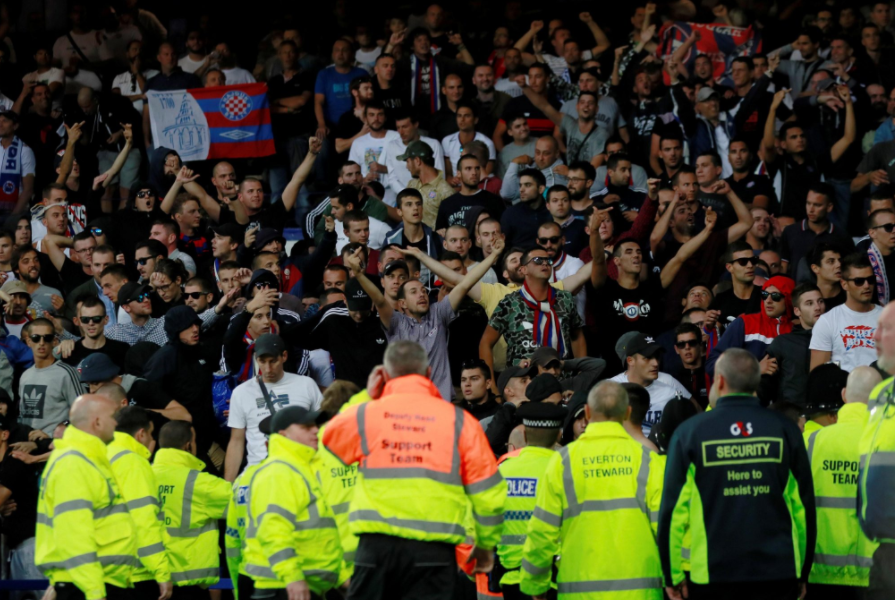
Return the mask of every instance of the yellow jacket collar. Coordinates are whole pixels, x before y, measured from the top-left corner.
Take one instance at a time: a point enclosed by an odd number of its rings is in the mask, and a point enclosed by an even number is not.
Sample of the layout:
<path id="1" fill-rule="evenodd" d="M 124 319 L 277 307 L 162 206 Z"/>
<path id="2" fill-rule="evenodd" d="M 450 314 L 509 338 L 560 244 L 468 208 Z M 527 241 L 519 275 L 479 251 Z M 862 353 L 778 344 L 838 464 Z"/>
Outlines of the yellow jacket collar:
<path id="1" fill-rule="evenodd" d="M 171 448 L 159 449 L 152 464 L 163 466 L 179 466 L 200 471 L 204 469 L 205 465 L 201 460 L 189 453 L 182 450 Z"/>
<path id="2" fill-rule="evenodd" d="M 107 446 L 101 439 L 94 435 L 80 430 L 70 424 L 66 429 L 62 439 L 55 442 L 55 448 L 60 451 L 70 449 L 75 449 L 92 458 L 97 459 L 102 458 L 107 460 Z"/>
<path id="3" fill-rule="evenodd" d="M 620 423 L 613 421 L 605 421 L 587 424 L 585 431 L 579 439 L 583 438 L 610 437 L 625 437 L 630 438 L 630 436 Z"/>
<path id="4" fill-rule="evenodd" d="M 273 458 L 285 459 L 288 461 L 310 464 L 317 450 L 305 445 L 293 441 L 279 434 L 271 434 L 269 442 L 269 456 Z"/>
<path id="5" fill-rule="evenodd" d="M 148 460 L 151 455 L 151 451 L 129 434 L 121 432 L 115 432 L 113 442 L 109 445 L 133 452 L 142 457 Z"/>
<path id="6" fill-rule="evenodd" d="M 838 412 L 838 418 L 837 423 L 857 423 L 866 424 L 869 419 L 869 410 L 868 405 L 860 402 L 852 402 L 844 405 Z"/>
<path id="7" fill-rule="evenodd" d="M 551 448 L 545 448 L 533 446 L 527 446 L 522 449 L 518 456 L 521 457 L 542 455 L 540 456 L 550 456 L 556 451 Z"/>

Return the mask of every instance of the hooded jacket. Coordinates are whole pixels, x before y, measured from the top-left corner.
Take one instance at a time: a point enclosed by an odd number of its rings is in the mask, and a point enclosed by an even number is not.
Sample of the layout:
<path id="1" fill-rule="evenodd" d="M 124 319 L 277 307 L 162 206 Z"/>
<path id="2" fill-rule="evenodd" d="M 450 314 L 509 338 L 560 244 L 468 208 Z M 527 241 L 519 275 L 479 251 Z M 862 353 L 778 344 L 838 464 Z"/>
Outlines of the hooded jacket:
<path id="1" fill-rule="evenodd" d="M 763 303 L 761 310 L 757 313 L 741 315 L 729 326 L 711 352 L 706 362 L 706 372 L 709 377 L 713 377 L 715 363 L 722 353 L 729 348 L 741 348 L 748 351 L 760 361 L 767 353 L 767 348 L 774 339 L 781 335 L 792 332 L 792 293 L 795 286 L 794 282 L 786 276 L 776 276 L 767 280 L 762 287 L 763 291 L 773 286 L 777 288 L 784 296 L 786 307 L 783 315 L 777 318 L 767 316 Z"/>

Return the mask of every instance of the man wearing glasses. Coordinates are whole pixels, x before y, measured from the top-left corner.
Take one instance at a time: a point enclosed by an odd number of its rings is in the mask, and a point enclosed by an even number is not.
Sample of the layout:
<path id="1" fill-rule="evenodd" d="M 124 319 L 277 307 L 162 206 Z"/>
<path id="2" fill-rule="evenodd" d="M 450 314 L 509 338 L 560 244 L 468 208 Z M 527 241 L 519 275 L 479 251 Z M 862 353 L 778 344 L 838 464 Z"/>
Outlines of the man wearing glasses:
<path id="1" fill-rule="evenodd" d="M 874 303 L 874 294 L 877 284 L 877 280 L 868 257 L 863 254 L 857 253 L 843 258 L 841 267 L 842 279 L 841 283 L 847 294 L 845 303 L 822 315 L 813 328 L 810 346 L 811 353 L 810 370 L 828 362 L 836 363 L 845 371 L 850 372 L 858 366 L 868 366 L 876 360 L 875 334 L 882 307 Z"/>
<path id="2" fill-rule="evenodd" d="M 106 307 L 99 297 L 82 297 L 77 302 L 74 323 L 79 327 L 82 338 L 76 341 L 65 340 L 60 344 L 62 361 L 72 366 L 76 366 L 89 355 L 99 352 L 105 354 L 123 371 L 125 366 L 125 355 L 130 348 L 126 343 L 106 338 L 104 327 L 109 323 L 109 317 L 106 311 Z"/>
<path id="3" fill-rule="evenodd" d="M 20 422 L 34 429 L 39 429 L 50 435 L 59 423 L 68 418 L 69 409 L 76 398 L 84 392 L 77 370 L 73 367 L 56 359 L 53 355 L 53 349 L 59 344 L 54 325 L 49 319 L 39 318 L 27 324 L 23 330 L 23 336 L 34 357 L 34 365 L 22 374 L 19 384 L 20 410 Z"/>
<path id="4" fill-rule="evenodd" d="M 164 244 L 155 239 L 148 239 L 137 244 L 134 255 L 135 265 L 140 275 L 140 283 L 148 283 L 150 276 L 155 270 L 158 261 L 168 257 L 168 251 Z"/>
<path id="5" fill-rule="evenodd" d="M 891 274 L 895 274 L 895 231 L 895 211 L 888 209 L 882 209 L 870 214 L 868 232 L 871 242 L 866 251 L 876 278 L 877 303 L 883 306 L 895 298 L 891 285 L 893 281 Z"/>
<path id="6" fill-rule="evenodd" d="M 731 277 L 731 289 L 718 293 L 709 309 L 721 311 L 718 320 L 722 327 L 721 331 L 740 315 L 758 312 L 761 306 L 761 286 L 755 285 L 755 268 L 758 263 L 758 258 L 749 244 L 741 239 L 728 246 L 724 257 L 725 267 Z"/>

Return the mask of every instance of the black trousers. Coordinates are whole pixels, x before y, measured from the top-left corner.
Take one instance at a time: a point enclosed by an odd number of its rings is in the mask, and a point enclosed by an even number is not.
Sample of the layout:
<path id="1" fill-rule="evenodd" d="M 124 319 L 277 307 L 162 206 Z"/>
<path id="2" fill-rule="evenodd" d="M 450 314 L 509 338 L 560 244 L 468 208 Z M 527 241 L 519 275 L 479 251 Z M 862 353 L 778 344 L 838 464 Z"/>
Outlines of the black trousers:
<path id="1" fill-rule="evenodd" d="M 866 589 L 862 587 L 824 584 L 818 584 L 808 583 L 806 600 L 863 600 Z"/>
<path id="2" fill-rule="evenodd" d="M 149 580 L 149 581 L 134 582 L 133 597 L 136 600 L 157 600 L 159 597 L 159 587 L 156 581 Z"/>
<path id="3" fill-rule="evenodd" d="M 530 600 L 532 596 L 522 593 L 518 584 L 514 585 L 501 585 L 501 591 L 505 600 Z M 557 591 L 551 588 L 547 593 L 548 600 L 555 600 L 557 597 Z"/>
<path id="4" fill-rule="evenodd" d="M 702 585 L 688 582 L 689 600 L 794 600 L 798 598 L 800 593 L 800 583 L 794 579 L 777 581 L 753 582 L 719 583 Z"/>
<path id="5" fill-rule="evenodd" d="M 85 596 L 81 590 L 73 583 L 58 583 L 54 585 L 56 592 L 57 600 L 85 600 Z M 106 584 L 106 600 L 132 600 L 133 596 L 131 590 L 120 588 Z M 156 599 L 158 598 L 158 594 L 156 594 Z"/>
<path id="6" fill-rule="evenodd" d="M 895 597 L 895 544 L 883 543 L 878 547 L 873 556 L 873 564 L 870 571 L 870 580 L 869 587 L 865 595 L 865 600 L 890 600 Z"/>
<path id="7" fill-rule="evenodd" d="M 171 600 L 210 600 L 210 595 L 208 590 L 197 585 L 185 586 L 176 586 L 175 584 Z"/>
<path id="8" fill-rule="evenodd" d="M 446 543 L 425 542 L 378 534 L 361 534 L 355 560 L 355 569 L 348 592 L 348 600 L 453 600 L 457 569 L 454 546 Z"/>

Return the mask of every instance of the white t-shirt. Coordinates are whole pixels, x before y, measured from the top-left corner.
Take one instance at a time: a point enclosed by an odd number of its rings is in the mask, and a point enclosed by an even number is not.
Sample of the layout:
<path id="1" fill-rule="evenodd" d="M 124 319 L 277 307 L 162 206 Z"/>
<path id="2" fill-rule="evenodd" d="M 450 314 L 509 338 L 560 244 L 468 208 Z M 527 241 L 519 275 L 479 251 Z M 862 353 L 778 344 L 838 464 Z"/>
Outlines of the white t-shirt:
<path id="1" fill-rule="evenodd" d="M 88 60 L 92 63 L 100 61 L 100 47 L 102 44 L 102 35 L 100 31 L 92 30 L 82 34 L 77 34 L 73 32 L 59 37 L 54 44 L 52 51 L 53 56 L 55 60 L 60 61 L 62 65 L 67 66 L 71 57 L 76 57 L 83 62 L 80 55 L 70 41 L 69 36 L 76 42 L 77 46 Z"/>
<path id="2" fill-rule="evenodd" d="M 265 435 L 260 432 L 259 427 L 260 422 L 271 414 L 255 377 L 235 387 L 230 400 L 230 410 L 228 420 L 228 427 L 246 430 L 247 461 L 249 466 L 257 464 L 266 458 L 267 454 Z M 272 403 L 278 411 L 288 406 L 298 406 L 311 410 L 319 410 L 323 397 L 317 385 L 311 378 L 286 372 L 279 382 L 273 384 L 265 383 Z"/>
<path id="3" fill-rule="evenodd" d="M 373 217 L 369 217 L 369 224 L 370 234 L 368 242 L 368 248 L 375 250 L 379 250 L 383 245 L 386 236 L 391 229 L 387 224 Z M 350 242 L 345 232 L 343 223 L 339 221 L 335 221 L 335 232 L 337 235 L 337 242 L 336 253 L 340 254 L 343 247 Z"/>
<path id="4" fill-rule="evenodd" d="M 129 70 L 116 76 L 112 83 L 112 89 L 118 88 L 123 96 L 130 96 L 142 94 L 144 92 L 139 83 Z M 154 69 L 143 71 L 143 78 L 147 81 L 159 73 L 159 71 Z M 138 113 L 142 113 L 144 101 L 139 99 L 132 102 L 135 109 Z"/>
<path id="5" fill-rule="evenodd" d="M 135 40 L 142 40 L 142 35 L 139 29 L 134 25 L 128 25 L 114 32 L 110 33 L 104 30 L 101 33 L 103 41 L 99 49 L 100 59 L 104 61 L 109 60 L 126 60 L 127 54 L 127 49 L 131 42 Z"/>
<path id="6" fill-rule="evenodd" d="M 225 83 L 228 85 L 255 83 L 256 81 L 253 75 L 248 71 L 239 67 L 235 67 L 231 69 L 221 69 L 225 76 Z"/>
<path id="7" fill-rule="evenodd" d="M 442 145 L 445 156 L 450 165 L 455 175 L 458 174 L 458 161 L 465 153 L 462 145 L 459 139 L 459 132 L 458 132 L 445 137 L 442 141 Z M 479 132 L 475 132 L 474 140 L 484 142 L 488 148 L 490 161 L 495 161 L 497 157 L 496 149 L 491 139 Z"/>
<path id="8" fill-rule="evenodd" d="M 380 156 L 379 162 L 388 168 L 388 188 L 397 194 L 407 187 L 412 178 L 406 166 L 406 161 L 399 161 L 397 157 L 403 155 L 406 151 L 407 147 L 403 142 L 399 135 L 396 139 L 392 139 L 385 147 L 384 156 Z M 440 143 L 432 138 L 421 136 L 419 140 L 430 146 L 433 151 L 436 168 L 444 164 L 444 152 Z"/>
<path id="9" fill-rule="evenodd" d="M 359 164 L 361 168 L 363 177 L 366 177 L 370 170 L 371 163 L 375 162 L 383 164 L 380 160 L 386 146 L 395 139 L 400 140 L 400 136 L 396 131 L 386 130 L 385 136 L 377 139 L 373 137 L 371 133 L 366 134 L 354 140 L 350 148 L 348 160 L 353 161 Z M 380 174 L 377 179 L 381 182 L 387 179 L 386 175 Z"/>
<path id="10" fill-rule="evenodd" d="M 834 308 L 820 317 L 813 328 L 809 348 L 813 350 L 831 352 L 831 362 L 838 364 L 840 368 L 848 372 L 859 366 L 868 366 L 877 359 L 874 337 L 882 307 L 875 304 L 872 311 L 861 313 L 854 311 L 843 304 Z"/>
<path id="11" fill-rule="evenodd" d="M 383 52 L 383 48 L 377 45 L 373 50 L 367 51 L 360 49 L 355 52 L 355 59 L 358 66 L 372 73 L 376 60 Z"/>
<path id="12" fill-rule="evenodd" d="M 36 162 L 33 151 L 28 145 L 21 141 L 21 157 L 20 161 L 22 178 L 35 174 Z M 0 142 L 0 165 L 5 162 L 8 149 L 6 148 Z M 20 192 L 22 189 L 22 185 L 20 184 Z"/>
<path id="13" fill-rule="evenodd" d="M 178 65 L 184 72 L 189 73 L 195 73 L 203 64 L 205 60 L 204 57 L 197 61 L 190 58 L 189 54 L 188 54 L 178 60 Z"/>
<path id="14" fill-rule="evenodd" d="M 67 77 L 64 88 L 66 95 L 77 95 L 82 88 L 88 87 L 97 92 L 101 92 L 102 88 L 102 82 L 96 74 L 90 71 L 83 69 L 79 69 L 75 75 Z"/>
<path id="15" fill-rule="evenodd" d="M 659 372 L 658 379 L 645 388 L 650 394 L 650 406 L 642 425 L 642 431 L 645 436 L 649 436 L 652 427 L 660 421 L 664 408 L 668 401 L 677 398 L 691 398 L 691 393 L 675 379 L 667 373 Z M 624 372 L 610 379 L 615 382 L 622 383 L 628 382 L 627 374 Z"/>
<path id="16" fill-rule="evenodd" d="M 55 82 L 60 83 L 64 83 L 65 75 L 63 70 L 52 66 L 48 71 L 41 73 L 34 71 L 27 74 L 22 79 L 23 83 L 43 83 L 48 85 Z"/>

